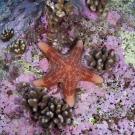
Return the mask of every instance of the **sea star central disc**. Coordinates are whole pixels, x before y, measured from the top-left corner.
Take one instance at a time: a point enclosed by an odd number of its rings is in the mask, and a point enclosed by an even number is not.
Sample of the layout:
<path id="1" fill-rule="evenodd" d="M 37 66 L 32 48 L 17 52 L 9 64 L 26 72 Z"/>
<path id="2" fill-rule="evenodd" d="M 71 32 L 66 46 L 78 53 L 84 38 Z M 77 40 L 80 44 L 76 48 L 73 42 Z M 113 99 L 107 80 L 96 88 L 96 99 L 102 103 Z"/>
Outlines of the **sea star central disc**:
<path id="1" fill-rule="evenodd" d="M 83 51 L 83 42 L 80 40 L 79 40 L 72 50 L 68 53 L 69 54 L 63 55 L 61 54 L 51 47 L 44 43 L 40 42 L 38 45 L 41 50 L 47 55 L 50 61 L 52 66 L 51 69 L 47 75 L 42 79 L 37 80 L 32 83 L 36 86 L 41 86 L 48 87 L 58 83 L 61 83 L 62 85 L 64 97 L 68 105 L 71 107 L 74 105 L 75 95 L 77 83 L 80 81 L 88 81 L 96 83 L 102 83 L 103 81 L 103 79 L 99 76 L 92 72 L 88 69 L 84 68 L 81 63 L 81 59 Z"/>

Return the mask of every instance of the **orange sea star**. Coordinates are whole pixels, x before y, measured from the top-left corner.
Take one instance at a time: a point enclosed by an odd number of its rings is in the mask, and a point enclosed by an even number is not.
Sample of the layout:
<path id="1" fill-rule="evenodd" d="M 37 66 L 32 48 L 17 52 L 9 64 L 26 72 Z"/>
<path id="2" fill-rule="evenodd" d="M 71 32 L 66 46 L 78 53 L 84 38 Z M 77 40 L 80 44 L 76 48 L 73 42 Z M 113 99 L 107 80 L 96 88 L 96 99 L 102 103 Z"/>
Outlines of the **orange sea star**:
<path id="1" fill-rule="evenodd" d="M 77 43 L 77 44 L 68 54 L 64 55 L 61 54 L 51 47 L 44 43 L 40 42 L 38 45 L 41 50 L 49 57 L 50 62 L 52 66 L 50 71 L 49 72 L 43 79 L 39 79 L 33 82 L 34 85 L 37 86 L 41 86 L 48 87 L 61 82 L 62 86 L 64 97 L 68 105 L 71 107 L 74 105 L 75 95 L 77 83 L 80 81 L 88 81 L 96 83 L 102 83 L 103 81 L 103 79 L 99 76 L 92 72 L 88 69 L 84 68 L 81 63 L 81 59 L 83 51 L 83 43 L 80 39 Z"/>

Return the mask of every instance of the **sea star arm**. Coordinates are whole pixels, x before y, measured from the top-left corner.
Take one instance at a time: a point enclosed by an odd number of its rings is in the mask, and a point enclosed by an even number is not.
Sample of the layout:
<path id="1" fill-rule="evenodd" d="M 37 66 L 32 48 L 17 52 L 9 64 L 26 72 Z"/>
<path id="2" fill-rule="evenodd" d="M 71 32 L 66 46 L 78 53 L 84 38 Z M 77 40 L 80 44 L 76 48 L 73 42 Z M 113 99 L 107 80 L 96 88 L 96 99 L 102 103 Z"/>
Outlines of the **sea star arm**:
<path id="1" fill-rule="evenodd" d="M 81 74 L 81 80 L 84 81 L 88 81 L 96 83 L 103 83 L 103 78 L 96 74 L 91 71 L 90 70 L 83 67 L 80 71 L 79 69 L 79 73 Z"/>
<path id="2" fill-rule="evenodd" d="M 66 82 L 65 80 L 63 84 L 62 82 L 62 86 L 64 98 L 67 103 L 70 107 L 73 107 L 74 105 L 75 99 L 75 95 L 77 82 L 72 81 L 68 80 L 66 80 Z"/>
<path id="3" fill-rule="evenodd" d="M 80 62 L 81 60 L 82 55 L 83 51 L 83 41 L 82 40 L 78 40 L 78 42 L 77 43 L 69 53 L 68 56 L 71 58 L 69 59 L 75 62 Z"/>
<path id="4" fill-rule="evenodd" d="M 51 62 L 55 63 L 61 60 L 62 58 L 61 54 L 53 48 L 50 46 L 42 42 L 40 42 L 39 41 L 38 46 L 47 56 Z"/>
<path id="5" fill-rule="evenodd" d="M 44 78 L 33 81 L 33 83 L 35 86 L 39 86 L 46 87 L 52 86 L 58 83 L 57 78 L 57 73 L 55 73 L 52 71 L 50 71 Z"/>

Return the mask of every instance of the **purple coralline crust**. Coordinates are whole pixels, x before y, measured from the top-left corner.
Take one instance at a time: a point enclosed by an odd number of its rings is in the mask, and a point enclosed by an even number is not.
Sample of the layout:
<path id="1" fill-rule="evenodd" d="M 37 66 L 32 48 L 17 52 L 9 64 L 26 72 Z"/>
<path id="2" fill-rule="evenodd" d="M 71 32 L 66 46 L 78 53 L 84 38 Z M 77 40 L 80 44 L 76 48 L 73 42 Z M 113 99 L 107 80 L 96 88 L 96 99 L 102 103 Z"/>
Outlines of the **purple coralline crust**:
<path id="1" fill-rule="evenodd" d="M 90 11 L 88 7 L 86 5 L 85 0 L 82 0 L 82 9 L 81 14 L 85 17 L 89 19 L 95 20 L 95 18 L 96 20 L 98 16 L 97 13 Z"/>
<path id="2" fill-rule="evenodd" d="M 124 39 L 117 33 L 118 31 L 135 32 L 134 25 L 135 19 L 132 15 L 122 14 L 116 10 L 112 10 L 108 11 L 107 15 L 103 21 L 98 21 L 98 17 L 96 13 L 90 11 L 86 5 L 84 0 L 72 0 L 75 7 L 75 14 L 84 16 L 84 20 L 88 19 L 90 22 L 95 20 L 90 29 L 91 33 L 90 35 L 86 35 L 91 39 L 91 43 L 94 44 L 94 48 L 99 48 L 100 44 L 110 50 L 111 49 L 116 53 L 117 57 L 117 62 L 115 66 L 107 72 L 101 74 L 104 79 L 104 83 L 100 85 L 96 85 L 92 83 L 85 81 L 80 81 L 77 86 L 76 102 L 73 113 L 73 125 L 63 127 L 62 130 L 55 129 L 50 131 L 52 135 L 58 135 L 62 134 L 71 135 L 119 135 L 131 135 L 135 134 L 135 74 L 135 70 L 132 66 L 127 64 L 125 58 L 124 53 L 126 50 L 122 48 L 122 44 Z M 47 18 L 43 11 L 45 0 L 37 0 L 31 3 L 29 0 L 24 1 L 20 0 L 12 2 L 12 0 L 7 1 L 9 2 L 0 2 L 0 32 L 6 27 L 14 28 L 15 32 L 15 36 L 11 40 L 4 44 L 0 39 L 0 57 L 4 58 L 4 63 L 10 66 L 7 72 L 7 78 L 0 82 L 0 134 L 4 131 L 10 135 L 15 135 L 16 133 L 20 135 L 34 135 L 35 131 L 43 132 L 41 128 L 35 122 L 30 119 L 30 114 L 25 113 L 24 110 L 25 108 L 19 103 L 22 98 L 21 91 L 17 89 L 17 84 L 27 82 L 31 84 L 31 82 L 39 77 L 39 70 L 42 74 L 46 74 L 49 70 L 50 66 L 48 60 L 37 47 L 37 41 L 35 44 L 35 39 L 32 43 L 33 38 L 29 39 L 29 34 L 34 35 L 34 33 L 27 33 L 23 32 L 29 30 L 34 30 L 37 25 L 37 19 L 38 21 L 38 25 L 43 25 L 44 29 L 48 31 L 49 23 L 47 22 Z M 28 45 L 27 52 L 20 56 L 16 57 L 9 53 L 7 47 L 10 44 L 17 38 L 25 39 L 29 43 Z M 62 89 L 60 85 L 58 84 L 47 89 L 48 95 L 51 96 L 57 97 L 62 99 L 62 96 L 60 92 Z M 40 69 L 34 72 L 30 69 L 26 70 L 24 65 L 21 65 L 20 67 L 14 69 L 11 68 L 10 64 L 15 61 L 18 62 L 21 60 L 26 63 L 31 65 L 31 68 Z M 38 41 L 42 41 L 46 42 L 48 34 L 49 33 L 45 32 L 38 36 L 34 36 Z M 71 38 L 75 33 L 74 28 L 70 28 L 67 33 Z M 90 47 L 86 47 L 83 56 L 85 55 L 89 56 L 91 45 Z M 100 36 L 99 32 L 96 28 L 94 28 L 93 24 L 97 27 L 101 26 L 103 30 Z M 90 69 L 85 60 L 82 56 L 82 63 L 86 68 Z M 65 47 L 62 51 L 63 54 L 67 53 L 70 49 L 69 47 Z M 105 35 L 102 40 L 102 42 L 100 37 Z M 9 8 L 5 8 L 8 4 Z M 122 15 L 127 15 L 127 18 Z M 96 118 L 93 116 L 96 115 Z M 17 69 L 16 73 L 15 69 Z"/>
<path id="3" fill-rule="evenodd" d="M 43 59 L 39 61 L 39 67 L 43 72 L 47 72 L 47 71 L 49 68 L 49 63 L 47 59 L 48 58 L 43 58 Z"/>
<path id="4" fill-rule="evenodd" d="M 107 19 L 108 22 L 112 25 L 116 26 L 117 21 L 120 19 L 120 15 L 115 11 L 110 11 L 112 12 L 108 12 Z"/>
<path id="5" fill-rule="evenodd" d="M 0 13 L 1 17 L 0 26 L 1 33 L 4 28 L 14 28 L 14 32 L 16 36 L 15 36 L 8 42 L 3 43 L 1 39 L 0 42 L 0 50 L 3 50 L 1 51 L 0 52 L 0 56 L 4 56 L 3 55 L 2 51 L 6 51 L 7 46 L 13 42 L 17 38 L 21 37 L 26 29 L 28 29 L 35 20 L 40 17 L 41 13 L 42 13 L 45 2 L 45 0 L 41 0 L 34 3 L 29 2 L 28 0 L 24 1 L 20 0 L 18 1 L 14 0 L 16 1 L 9 0 L 8 2 L 1 2 L 0 4 L 4 6 L 1 7 Z"/>
<path id="6" fill-rule="evenodd" d="M 77 14 L 78 15 L 80 11 L 80 14 L 90 20 L 94 20 L 98 18 L 98 17 L 97 13 L 90 11 L 85 2 L 85 0 L 79 0 L 79 1 L 81 4 L 80 10 L 79 11 L 75 10 L 75 14 Z M 77 2 L 76 1 L 76 3 L 77 3 Z"/>

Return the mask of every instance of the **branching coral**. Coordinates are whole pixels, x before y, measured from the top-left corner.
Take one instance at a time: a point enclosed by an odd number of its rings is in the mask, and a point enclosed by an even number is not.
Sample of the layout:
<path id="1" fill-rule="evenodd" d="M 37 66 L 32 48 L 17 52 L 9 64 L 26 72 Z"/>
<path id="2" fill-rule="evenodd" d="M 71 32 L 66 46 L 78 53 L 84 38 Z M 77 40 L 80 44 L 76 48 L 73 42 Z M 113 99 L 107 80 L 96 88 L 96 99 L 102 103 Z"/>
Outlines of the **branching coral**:
<path id="1" fill-rule="evenodd" d="M 70 1 L 59 0 L 55 0 L 54 3 L 52 3 L 48 0 L 47 3 L 47 4 L 53 11 L 54 12 L 55 12 L 58 17 L 62 17 L 66 15 L 67 14 L 72 15 L 74 12 L 74 8 L 71 1 L 69 0 Z"/>
<path id="2" fill-rule="evenodd" d="M 11 53 L 18 55 L 25 53 L 26 49 L 27 49 L 25 41 L 21 40 L 17 40 L 13 42 L 9 47 Z"/>
<path id="3" fill-rule="evenodd" d="M 26 96 L 22 99 L 21 104 L 25 106 L 26 108 L 26 112 L 27 112 L 31 113 L 34 120 L 38 121 L 39 125 L 43 126 L 41 127 L 46 127 L 50 129 L 52 129 L 56 127 L 61 128 L 65 125 L 67 124 L 71 124 L 72 122 L 71 115 L 72 117 L 72 109 L 65 103 L 61 100 L 53 97 L 48 97 L 45 90 L 40 88 L 34 88 L 36 89 L 31 89 Z"/>
<path id="4" fill-rule="evenodd" d="M 87 0 L 87 3 L 91 11 L 97 11 L 98 13 L 102 13 L 104 9 L 104 8 L 107 4 L 107 0 Z"/>
<path id="5" fill-rule="evenodd" d="M 14 36 L 14 32 L 13 28 L 8 28 L 4 30 L 3 31 L 1 34 L 1 40 L 4 42 L 8 41 Z"/>
<path id="6" fill-rule="evenodd" d="M 87 62 L 89 66 L 94 67 L 92 68 L 97 69 L 98 72 L 102 73 L 109 70 L 111 67 L 115 65 L 116 61 L 116 56 L 114 52 L 110 50 L 105 49 L 107 48 L 101 48 L 103 49 L 99 49 L 93 50 L 89 58 L 87 58 Z"/>
<path id="7" fill-rule="evenodd" d="M 30 85 L 28 82 L 20 82 L 22 83 L 17 83 L 16 86 L 18 93 L 22 94 L 20 95 L 25 95 L 25 93 L 27 93 L 31 90 Z"/>

